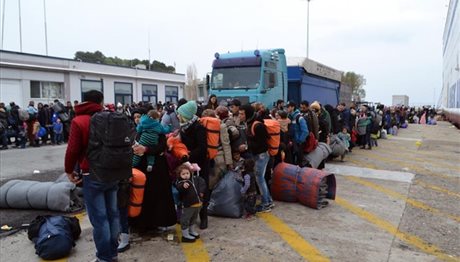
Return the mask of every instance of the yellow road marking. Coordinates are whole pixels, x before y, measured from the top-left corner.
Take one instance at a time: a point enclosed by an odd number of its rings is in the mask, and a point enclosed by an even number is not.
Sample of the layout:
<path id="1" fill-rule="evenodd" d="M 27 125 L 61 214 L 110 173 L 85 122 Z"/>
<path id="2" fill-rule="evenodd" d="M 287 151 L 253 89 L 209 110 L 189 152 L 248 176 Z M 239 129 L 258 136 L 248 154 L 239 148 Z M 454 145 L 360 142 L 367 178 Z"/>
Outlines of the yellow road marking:
<path id="1" fill-rule="evenodd" d="M 193 243 L 181 243 L 181 246 L 187 261 L 195 262 L 199 262 L 210 261 L 210 259 L 207 251 L 202 240 L 198 239 Z M 180 225 L 176 225 L 176 230 L 179 240 L 182 238 L 181 229 Z"/>
<path id="2" fill-rule="evenodd" d="M 417 154 L 417 152 L 408 152 L 404 150 L 400 150 L 397 155 L 399 155 L 403 154 L 403 158 L 413 160 L 422 163 L 428 163 L 433 166 L 437 167 L 451 170 L 458 171 L 460 172 L 460 168 L 457 164 L 457 166 L 453 166 L 445 163 L 443 164 L 438 164 L 438 161 L 433 161 L 429 159 L 424 159 L 417 157 L 412 156 L 413 154 Z M 378 150 L 378 146 L 377 149 L 372 152 L 376 152 L 380 155 L 384 156 L 388 156 L 390 157 L 394 155 L 394 152 L 392 152 L 385 150 Z M 456 160 L 460 160 L 460 157 L 459 159 Z"/>
<path id="3" fill-rule="evenodd" d="M 456 193 L 440 187 L 426 183 L 422 181 L 415 181 L 414 183 L 418 185 L 422 186 L 426 188 L 433 189 L 431 190 L 438 191 L 452 196 L 459 197 L 460 199 L 460 194 Z"/>
<path id="4" fill-rule="evenodd" d="M 388 222 L 371 213 L 366 211 L 363 209 L 358 207 L 339 197 L 336 197 L 335 202 L 342 207 L 350 211 L 356 215 L 362 218 L 375 225 L 379 228 L 391 234 L 410 245 L 415 247 L 419 249 L 425 253 L 436 256 L 439 259 L 446 261 L 459 261 L 460 258 L 446 254 L 441 250 L 437 247 L 424 241 L 416 236 L 406 233 L 399 231 L 399 229 Z"/>
<path id="5" fill-rule="evenodd" d="M 345 176 L 346 179 L 353 181 L 360 184 L 381 192 L 394 198 L 397 198 L 402 200 L 406 202 L 412 206 L 434 214 L 437 214 L 445 216 L 458 222 L 460 222 L 460 217 L 454 215 L 448 214 L 437 209 L 429 206 L 423 203 L 399 193 L 376 184 L 356 177 L 349 176 Z"/>
<path id="6" fill-rule="evenodd" d="M 371 158 L 379 161 L 386 162 L 388 163 L 406 167 L 411 169 L 421 174 L 435 176 L 444 178 L 457 180 L 459 178 L 440 174 L 432 172 L 429 170 L 425 168 L 421 168 L 417 166 L 410 164 L 407 163 L 403 161 L 390 159 L 385 157 L 379 156 L 378 157 L 370 154 L 354 153 L 356 156 L 365 157 Z"/>
<path id="7" fill-rule="evenodd" d="M 263 219 L 266 224 L 274 231 L 280 235 L 290 246 L 294 250 L 305 259 L 309 261 L 330 261 L 329 259 L 320 253 L 320 251 L 310 244 L 301 236 L 282 221 L 278 218 L 272 214 L 268 213 L 260 213 L 256 215 Z"/>

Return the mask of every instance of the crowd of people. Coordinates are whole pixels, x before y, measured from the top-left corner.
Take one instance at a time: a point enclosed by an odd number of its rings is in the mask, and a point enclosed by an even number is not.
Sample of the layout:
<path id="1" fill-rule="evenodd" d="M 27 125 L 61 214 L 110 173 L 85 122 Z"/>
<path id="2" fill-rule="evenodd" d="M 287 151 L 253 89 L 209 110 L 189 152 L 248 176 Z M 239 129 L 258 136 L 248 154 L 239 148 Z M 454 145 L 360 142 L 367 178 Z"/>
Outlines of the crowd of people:
<path id="1" fill-rule="evenodd" d="M 378 145 L 377 139 L 388 134 L 397 135 L 398 129 L 407 127 L 407 123 L 433 124 L 434 112 L 426 108 L 418 110 L 401 107 L 370 106 L 341 103 L 335 106 L 323 105 L 317 101 L 303 101 L 299 104 L 278 100 L 273 108 L 268 108 L 262 103 L 243 104 L 237 99 L 219 103 L 216 95 L 211 95 L 207 104 L 202 106 L 193 101 L 181 99 L 177 103 L 155 104 L 139 102 L 129 105 L 103 105 L 103 94 L 95 90 L 84 93 L 83 102 L 64 105 L 57 100 L 49 105 L 38 104 L 36 109 L 32 100 L 24 111 L 12 102 L 8 108 L 0 102 L 0 119 L 3 148 L 8 148 L 8 144 L 13 143 L 24 149 L 27 140 L 30 146 L 68 142 L 65 160 L 65 170 L 71 182 L 82 184 L 87 212 L 94 229 L 93 233 L 97 251 L 98 261 L 114 261 L 118 253 L 129 248 L 129 232 L 134 230 L 140 233 L 165 230 L 177 223 L 181 224 L 183 242 L 193 242 L 200 237 L 195 225 L 199 217 L 199 229 L 208 228 L 207 208 L 213 189 L 229 170 L 239 171 L 245 210 L 245 218 L 252 219 L 257 212 L 270 212 L 275 206 L 270 193 L 271 178 L 274 167 L 282 161 L 305 167 L 304 157 L 319 141 L 328 144 L 333 134 L 341 139 L 350 153 L 355 146 L 366 150 Z M 130 119 L 136 127 L 136 140 L 132 147 L 133 154 L 132 165 L 146 174 L 146 181 L 140 215 L 128 219 L 129 180 L 104 183 L 93 179 L 87 157 L 90 134 L 90 117 L 100 111 L 116 112 Z M 280 127 L 279 144 L 275 154 L 270 153 L 269 134 L 264 123 L 268 120 L 278 121 Z M 211 145 L 208 138 L 213 133 L 219 133 L 217 141 Z M 206 121 L 219 123 L 216 130 L 210 130 Z M 324 168 L 324 160 L 318 168 Z"/>

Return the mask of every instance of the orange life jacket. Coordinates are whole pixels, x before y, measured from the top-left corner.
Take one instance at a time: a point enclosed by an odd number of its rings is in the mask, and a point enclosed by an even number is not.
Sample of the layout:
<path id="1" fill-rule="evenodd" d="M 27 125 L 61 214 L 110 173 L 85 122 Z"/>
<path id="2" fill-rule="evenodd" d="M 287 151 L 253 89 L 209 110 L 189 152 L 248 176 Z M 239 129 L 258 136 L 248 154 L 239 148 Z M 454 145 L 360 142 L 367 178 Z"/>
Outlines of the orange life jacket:
<path id="1" fill-rule="evenodd" d="M 264 119 L 264 122 L 255 121 L 252 126 L 251 130 L 253 137 L 255 134 L 254 129 L 256 125 L 260 123 L 264 124 L 268 134 L 267 142 L 268 146 L 268 151 L 271 157 L 272 156 L 276 156 L 278 153 L 280 142 L 280 123 L 276 120 L 268 119 Z"/>
<path id="2" fill-rule="evenodd" d="M 201 124 L 206 128 L 207 134 L 207 146 L 208 158 L 211 159 L 215 159 L 213 158 L 217 155 L 220 139 L 220 127 L 221 123 L 219 119 L 218 118 L 208 117 L 204 117 L 200 118 L 200 120 Z"/>
<path id="3" fill-rule="evenodd" d="M 131 184 L 130 195 L 130 199 L 128 207 L 128 216 L 131 217 L 138 217 L 141 212 L 144 195 L 144 190 L 146 181 L 146 177 L 144 173 L 139 170 L 133 167 L 132 172 Z"/>
<path id="4" fill-rule="evenodd" d="M 174 157 L 178 159 L 183 159 L 183 157 L 188 156 L 189 156 L 187 147 L 183 144 L 178 136 L 172 136 L 167 139 L 167 144 L 168 148 L 171 148 L 171 152 Z"/>

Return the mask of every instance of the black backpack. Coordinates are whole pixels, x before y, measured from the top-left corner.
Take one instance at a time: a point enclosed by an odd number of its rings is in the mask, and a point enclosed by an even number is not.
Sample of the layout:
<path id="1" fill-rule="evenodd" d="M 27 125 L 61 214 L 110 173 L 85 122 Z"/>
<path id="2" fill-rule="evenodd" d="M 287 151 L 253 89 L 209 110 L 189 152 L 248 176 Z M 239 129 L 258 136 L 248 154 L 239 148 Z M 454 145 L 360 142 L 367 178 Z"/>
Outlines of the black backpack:
<path id="1" fill-rule="evenodd" d="M 132 146 L 134 143 L 136 134 L 134 124 L 126 115 L 122 113 L 104 111 L 94 114 L 91 119 L 90 126 L 89 142 L 87 154 L 87 158 L 89 162 L 90 173 L 97 181 L 104 182 L 109 182 L 121 180 L 129 178 L 131 173 L 133 153 Z"/>
<path id="2" fill-rule="evenodd" d="M 68 255 L 75 244 L 75 240 L 80 236 L 81 232 L 79 221 L 76 217 L 56 216 L 37 216 L 30 224 L 28 228 L 28 238 L 35 243 L 36 254 L 43 259 L 50 260 L 59 259 L 68 256 Z"/>

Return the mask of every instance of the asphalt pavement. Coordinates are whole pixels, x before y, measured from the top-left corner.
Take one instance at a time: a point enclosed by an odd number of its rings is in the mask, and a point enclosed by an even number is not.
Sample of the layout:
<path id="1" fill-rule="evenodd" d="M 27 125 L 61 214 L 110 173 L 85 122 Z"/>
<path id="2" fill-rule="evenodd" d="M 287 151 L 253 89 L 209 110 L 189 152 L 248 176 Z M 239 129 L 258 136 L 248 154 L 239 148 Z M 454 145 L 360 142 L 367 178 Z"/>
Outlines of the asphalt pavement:
<path id="1" fill-rule="evenodd" d="M 174 226 L 164 233 L 145 235 L 131 234 L 131 249 L 119 255 L 119 261 L 315 261 L 460 261 L 460 151 L 460 131 L 444 121 L 437 126 L 409 125 L 408 129 L 400 130 L 399 136 L 379 141 L 379 146 L 370 150 L 355 149 L 345 157 L 345 162 L 333 161 L 326 165 L 326 169 L 336 174 L 338 197 L 325 208 L 318 210 L 311 209 L 296 203 L 287 203 L 276 201 L 276 206 L 271 213 L 259 214 L 255 220 L 210 217 L 208 229 L 201 231 L 201 239 L 192 245 L 179 243 L 180 229 Z M 3 177 L 54 180 L 62 171 L 64 147 L 48 147 L 1 152 L 2 162 L 8 153 L 8 170 L 15 174 L 2 174 L 2 182 L 6 181 Z M 24 230 L 16 234 L 0 238 L 0 257 L 20 261 L 40 261 Z M 88 261 L 93 260 L 95 252 L 91 226 L 86 215 L 81 215 L 82 234 L 71 254 L 65 261 Z M 26 212 L 30 215 L 41 214 L 45 211 L 0 210 L 3 217 L 6 213 L 5 221 L 24 220 L 14 212 Z M 56 151 L 48 153 L 52 158 L 46 166 L 39 163 L 45 156 L 37 156 L 43 150 Z M 20 158 L 33 155 L 29 166 L 14 160 L 15 155 Z M 40 174 L 31 174 L 35 168 L 40 170 Z"/>

